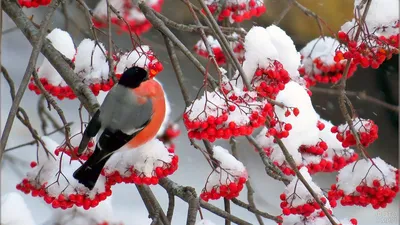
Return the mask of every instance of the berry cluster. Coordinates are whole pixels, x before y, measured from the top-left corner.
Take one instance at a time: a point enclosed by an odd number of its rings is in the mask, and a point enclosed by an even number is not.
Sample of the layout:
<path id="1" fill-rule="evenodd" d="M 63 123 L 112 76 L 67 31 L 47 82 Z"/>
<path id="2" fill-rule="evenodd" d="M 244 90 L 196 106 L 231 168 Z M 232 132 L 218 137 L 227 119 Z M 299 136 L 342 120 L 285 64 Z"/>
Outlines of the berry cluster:
<path id="1" fill-rule="evenodd" d="M 55 86 L 50 83 L 49 83 L 47 79 L 42 77 L 41 79 L 40 77 L 40 81 L 46 91 L 53 96 L 59 98 L 57 99 L 62 100 L 65 98 L 71 99 L 72 100 L 76 98 L 76 96 L 70 87 L 66 85 L 66 86 L 59 85 Z M 35 85 L 34 78 L 32 76 L 30 82 L 28 85 L 28 89 L 35 92 L 37 95 L 41 95 L 41 91 L 38 86 Z"/>
<path id="2" fill-rule="evenodd" d="M 316 145 L 309 146 L 305 146 L 305 145 L 300 146 L 299 151 L 302 153 L 306 153 L 314 155 L 323 155 L 323 154 L 328 148 L 328 147 L 327 143 L 323 141 L 319 141 Z"/>
<path id="3" fill-rule="evenodd" d="M 40 6 L 46 6 L 50 4 L 51 2 L 51 0 L 18 0 L 18 1 L 21 6 L 21 7 L 32 8 L 36 8 Z"/>
<path id="4" fill-rule="evenodd" d="M 242 190 L 247 179 L 246 177 L 237 177 L 239 178 L 235 178 L 235 180 L 226 184 L 221 185 L 217 185 L 213 187 L 209 190 L 203 189 L 201 195 L 200 193 L 200 198 L 205 201 L 214 200 L 218 200 L 220 197 L 230 199 L 238 197 L 241 190 Z"/>
<path id="5" fill-rule="evenodd" d="M 225 6 L 222 10 L 218 17 L 218 20 L 221 21 L 228 18 L 238 23 L 251 19 L 252 16 L 258 17 L 262 15 L 266 10 L 266 8 L 262 0 L 248 0 L 242 1 L 232 0 L 228 0 Z M 218 5 L 221 4 L 219 0 L 207 0 L 207 5 L 211 13 L 215 13 L 218 8 Z"/>
<path id="6" fill-rule="evenodd" d="M 280 196 L 281 201 L 280 206 L 282 210 L 282 212 L 285 216 L 292 215 L 301 215 L 305 217 L 308 217 L 316 211 L 320 210 L 321 208 L 319 204 L 313 199 L 308 201 L 305 204 L 296 206 L 292 206 L 292 203 L 287 200 L 291 201 L 287 198 L 286 199 L 286 194 L 282 193 Z M 321 197 L 320 199 L 322 203 L 326 204 L 327 203 L 327 199 L 325 197 Z M 319 211 L 317 215 L 320 217 L 324 217 L 325 215 L 323 211 L 321 211 L 323 210 Z M 328 209 L 328 210 L 332 216 L 332 210 Z M 336 205 L 336 201 L 331 201 L 335 203 Z"/>
<path id="7" fill-rule="evenodd" d="M 372 143 L 378 138 L 378 126 L 371 120 L 367 120 L 359 118 L 355 118 L 354 120 L 353 118 L 353 123 L 354 127 L 358 133 L 358 135 L 360 139 L 361 144 L 365 147 L 369 146 Z M 341 142 L 343 147 L 346 148 L 350 146 L 357 145 L 356 140 L 351 130 L 347 124 L 344 124 L 337 127 L 335 126 L 331 128 L 331 132 L 336 134 L 336 138 Z"/>
<path id="8" fill-rule="evenodd" d="M 162 166 L 155 167 L 152 173 L 154 176 L 147 176 L 142 172 L 137 170 L 132 166 L 126 169 L 125 173 L 121 173 L 117 170 L 113 172 L 110 170 L 103 170 L 102 173 L 107 179 L 106 183 L 111 186 L 120 183 L 134 183 L 139 185 L 143 184 L 148 185 L 157 185 L 160 179 L 172 175 L 176 171 L 178 167 L 178 163 L 179 159 L 177 155 L 174 155 L 170 163 L 166 163 Z"/>
<path id="9" fill-rule="evenodd" d="M 330 191 L 328 193 L 328 198 L 331 200 L 340 200 L 340 203 L 344 206 L 351 206 L 355 205 L 364 207 L 370 205 L 375 209 L 384 208 L 393 201 L 399 189 L 399 173 L 397 169 L 389 165 L 380 158 L 374 158 L 376 159 L 361 160 L 357 162 L 350 164 L 341 170 L 337 176 L 337 184 L 333 184 Z"/>
<path id="10" fill-rule="evenodd" d="M 62 145 L 58 146 L 54 152 L 54 153 L 57 157 L 60 153 L 64 153 L 71 157 L 71 160 L 81 160 L 86 161 L 93 153 L 95 147 L 95 143 L 94 140 L 92 140 L 88 142 L 88 144 L 87 148 L 78 158 L 78 146 L 71 148 L 69 148 L 67 144 Z"/>
<path id="11" fill-rule="evenodd" d="M 218 65 L 224 65 L 226 62 L 226 58 L 219 42 L 211 36 L 207 36 L 207 41 L 210 46 Z M 229 43 L 234 52 L 236 57 L 239 61 L 240 63 L 243 62 L 244 58 L 244 48 L 243 43 L 238 40 L 236 41 L 232 41 Z M 194 51 L 199 55 L 205 58 L 209 58 L 210 56 L 208 52 L 207 48 L 203 40 L 199 40 L 194 47 Z M 240 37 L 241 36 L 236 33 L 232 33 L 232 37 L 239 39 Z"/>
<path id="12" fill-rule="evenodd" d="M 397 29 L 397 34 L 392 35 L 388 37 L 383 36 L 378 36 L 375 34 L 369 34 L 365 37 L 369 41 L 358 42 L 354 41 L 349 33 L 350 32 L 338 31 L 338 38 L 346 48 L 341 47 L 336 53 L 335 60 L 337 62 L 344 59 L 353 59 L 353 63 L 361 65 L 364 69 L 370 67 L 376 69 L 387 59 L 391 58 L 393 54 L 399 54 L 399 39 L 400 35 L 398 31 L 399 21 L 395 21 L 397 22 L 393 25 L 389 25 L 395 30 Z M 387 27 L 377 28 L 378 29 L 387 29 Z"/>
<path id="13" fill-rule="evenodd" d="M 253 87 L 257 92 L 260 97 L 267 97 L 275 99 L 276 95 L 285 88 L 285 84 L 289 82 L 290 78 L 289 73 L 285 70 L 280 62 L 275 60 L 266 68 L 258 68 L 254 75 L 251 83 Z"/>
<path id="14" fill-rule="evenodd" d="M 212 115 L 207 116 L 206 120 L 201 120 L 197 118 L 190 120 L 190 111 L 184 114 L 184 123 L 189 132 L 188 133 L 189 138 L 194 138 L 199 140 L 206 139 L 213 142 L 217 139 L 221 138 L 228 139 L 233 136 L 237 136 L 248 135 L 252 134 L 253 130 L 258 127 L 264 124 L 265 120 L 265 116 L 271 111 L 273 107 L 269 104 L 266 104 L 261 110 L 258 108 L 256 109 L 247 116 L 249 122 L 242 125 L 237 123 L 231 119 L 230 121 L 229 116 L 231 112 L 242 110 L 240 106 L 238 107 L 233 104 L 227 107 L 229 112 L 224 112 L 219 116 L 216 117 Z"/>
<path id="15" fill-rule="evenodd" d="M 306 68 L 303 66 L 299 68 L 299 72 L 301 76 L 303 76 L 307 83 L 307 87 L 314 86 L 318 83 L 337 83 L 342 77 L 345 67 L 345 61 L 339 59 L 335 56 L 334 64 L 327 64 L 319 58 L 315 58 L 313 61 L 314 66 L 313 70 L 308 73 L 306 72 Z M 357 68 L 356 64 L 352 62 L 347 75 L 347 78 L 349 78 L 353 75 Z M 302 60 L 304 57 L 302 55 Z"/>
<path id="16" fill-rule="evenodd" d="M 63 209 L 72 208 L 74 205 L 78 207 L 82 207 L 86 210 L 96 207 L 100 202 L 105 200 L 109 196 L 111 196 L 112 192 L 110 186 L 105 185 L 105 192 L 95 194 L 95 197 L 90 197 L 85 193 L 81 193 L 77 192 L 73 194 L 66 195 L 65 193 L 61 193 L 55 197 L 49 194 L 48 189 L 51 185 L 51 184 L 46 187 L 47 183 L 40 185 L 34 180 L 29 181 L 26 177 L 22 182 L 16 185 L 16 189 L 21 191 L 26 194 L 30 194 L 34 197 L 39 197 L 43 198 L 46 203 L 51 205 L 54 208 L 59 208 Z"/>
<path id="17" fill-rule="evenodd" d="M 119 33 L 126 32 L 131 33 L 135 33 L 136 35 L 140 35 L 148 31 L 152 27 L 151 23 L 147 20 L 143 14 L 137 6 L 133 5 L 132 1 L 126 0 L 122 0 L 123 4 L 113 4 L 113 2 L 109 3 L 112 5 L 120 12 L 119 15 L 125 20 L 119 19 L 117 15 L 112 15 L 111 23 L 115 25 L 119 28 Z M 102 28 L 107 27 L 107 15 L 106 6 L 104 6 L 108 3 L 104 0 L 99 2 L 94 11 L 93 24 L 98 28 Z M 163 4 L 165 0 L 156 0 L 158 1 L 151 0 L 147 0 L 148 5 L 155 11 L 160 12 Z"/>

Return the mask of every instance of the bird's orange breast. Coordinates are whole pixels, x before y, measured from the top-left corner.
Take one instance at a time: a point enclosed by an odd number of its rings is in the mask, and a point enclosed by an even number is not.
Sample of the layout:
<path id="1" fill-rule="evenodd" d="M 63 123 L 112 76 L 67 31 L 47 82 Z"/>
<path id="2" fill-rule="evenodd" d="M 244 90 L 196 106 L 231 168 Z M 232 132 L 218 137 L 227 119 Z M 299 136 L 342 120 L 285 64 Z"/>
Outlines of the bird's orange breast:
<path id="1" fill-rule="evenodd" d="M 139 103 L 148 99 L 150 99 L 152 103 L 153 109 L 153 115 L 149 124 L 132 139 L 127 145 L 131 148 L 135 148 L 149 141 L 155 137 L 159 130 L 164 120 L 166 109 L 165 99 L 164 92 L 160 84 L 156 80 L 151 79 L 141 84 L 138 88 L 134 89 L 135 95 L 139 97 L 138 99 Z"/>

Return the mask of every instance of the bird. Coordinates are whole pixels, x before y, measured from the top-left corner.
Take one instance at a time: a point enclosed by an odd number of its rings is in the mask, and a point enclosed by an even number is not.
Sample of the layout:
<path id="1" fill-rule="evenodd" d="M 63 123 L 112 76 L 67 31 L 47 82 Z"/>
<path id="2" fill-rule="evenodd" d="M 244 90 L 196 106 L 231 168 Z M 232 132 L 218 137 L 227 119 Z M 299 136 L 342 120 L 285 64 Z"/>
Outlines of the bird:
<path id="1" fill-rule="evenodd" d="M 100 107 L 94 114 L 87 126 L 82 136 L 83 136 L 78 148 L 78 155 L 81 155 L 86 148 L 91 138 L 100 135 L 96 144 L 95 150 L 91 156 L 73 173 L 73 177 L 90 190 L 93 189 L 106 163 L 112 155 L 122 147 L 125 146 L 129 149 L 134 149 L 139 147 L 153 139 L 162 125 L 166 111 L 165 95 L 162 86 L 157 80 L 150 78 L 146 70 L 140 67 L 134 66 L 125 70 L 116 85 L 109 91 Z"/>

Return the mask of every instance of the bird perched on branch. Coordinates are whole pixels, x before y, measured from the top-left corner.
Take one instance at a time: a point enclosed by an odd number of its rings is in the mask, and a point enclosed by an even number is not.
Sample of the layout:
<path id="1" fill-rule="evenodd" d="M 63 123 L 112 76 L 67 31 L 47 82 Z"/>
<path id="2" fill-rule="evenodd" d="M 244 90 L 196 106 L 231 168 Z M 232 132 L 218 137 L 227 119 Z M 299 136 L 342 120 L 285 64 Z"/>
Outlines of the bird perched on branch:
<path id="1" fill-rule="evenodd" d="M 94 152 L 85 163 L 74 172 L 73 177 L 92 191 L 98 179 L 104 166 L 113 153 L 125 145 L 130 149 L 136 148 L 151 140 L 155 137 L 163 122 L 165 115 L 166 108 L 164 91 L 161 85 L 156 80 L 149 78 L 147 71 L 139 67 L 131 67 L 123 73 L 117 85 L 114 86 L 107 95 L 103 103 L 99 109 L 94 115 L 86 128 L 77 153 L 81 154 L 86 148 L 90 139 L 101 133 Z"/>

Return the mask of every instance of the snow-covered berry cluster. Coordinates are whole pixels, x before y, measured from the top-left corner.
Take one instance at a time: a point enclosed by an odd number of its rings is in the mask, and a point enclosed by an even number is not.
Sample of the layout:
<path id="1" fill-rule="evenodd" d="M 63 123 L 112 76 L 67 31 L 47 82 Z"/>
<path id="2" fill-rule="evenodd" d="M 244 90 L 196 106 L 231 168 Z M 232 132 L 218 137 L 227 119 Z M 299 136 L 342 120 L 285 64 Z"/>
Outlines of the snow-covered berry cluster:
<path id="1" fill-rule="evenodd" d="M 50 4 L 51 2 L 51 0 L 18 0 L 18 3 L 22 6 L 20 7 L 32 8 L 36 8 L 40 6 L 46 6 Z"/>
<path id="2" fill-rule="evenodd" d="M 312 215 L 307 217 L 300 215 L 292 215 L 292 214 L 288 216 L 282 216 L 283 223 L 278 223 L 278 225 L 330 225 L 333 223 L 325 216 L 321 217 Z M 333 216 L 331 216 L 334 221 L 339 225 L 358 225 L 358 223 L 357 219 L 353 218 L 349 219 L 340 219 L 340 220 Z"/>
<path id="3" fill-rule="evenodd" d="M 354 63 L 358 64 L 365 68 L 372 67 L 370 68 L 376 69 L 387 59 L 391 58 L 393 54 L 399 54 L 399 40 L 400 34 L 399 29 L 400 21 L 398 16 L 399 14 L 399 2 L 396 0 L 372 1 L 365 19 L 365 22 L 361 28 L 358 22 L 356 22 L 362 15 L 366 7 L 362 0 L 355 0 L 354 7 L 354 15 L 355 19 L 344 24 L 338 34 L 339 41 L 343 44 L 336 53 L 337 60 L 347 59 L 353 59 Z"/>
<path id="4" fill-rule="evenodd" d="M 266 7 L 264 6 L 264 2 L 261 0 L 227 0 L 224 5 L 219 15 L 218 16 L 218 20 L 221 21 L 228 18 L 231 23 L 237 22 L 238 23 L 242 22 L 245 20 L 249 20 L 253 17 L 258 17 L 262 15 L 266 11 Z M 222 1 L 218 0 L 205 0 L 207 6 L 211 12 L 211 13 L 215 13 L 220 6 L 221 8 Z"/>
<path id="5" fill-rule="evenodd" d="M 290 134 L 282 140 L 294 159 L 298 168 L 307 167 L 310 174 L 321 172 L 331 172 L 339 170 L 348 164 L 357 160 L 358 156 L 352 149 L 344 148 L 341 143 L 336 139 L 336 135 L 331 132 L 333 124 L 320 118 L 312 106 L 310 98 L 305 88 L 294 82 L 289 82 L 284 90 L 278 94 L 276 100 L 286 105 L 295 106 L 300 113 L 295 116 L 287 116 L 287 110 L 275 105 L 274 112 L 279 123 L 290 124 Z M 278 136 L 276 130 L 280 131 L 276 124 L 275 127 L 264 128 L 257 136 L 256 140 L 277 167 L 281 169 L 284 174 L 291 175 L 295 174 L 286 161 L 284 156 L 279 146 L 274 141 L 273 135 Z M 296 92 L 296 99 L 290 98 Z"/>
<path id="6" fill-rule="evenodd" d="M 216 200 L 222 197 L 225 198 L 230 199 L 234 198 L 238 196 L 248 178 L 246 169 L 242 163 L 229 153 L 229 151 L 219 146 L 213 146 L 213 159 L 215 159 L 217 166 L 211 173 L 208 177 L 206 184 L 201 193 L 199 197 L 205 201 Z"/>
<path id="7" fill-rule="evenodd" d="M 207 35 L 207 41 L 209 44 L 216 60 L 218 64 L 218 65 L 222 65 L 226 63 L 226 58 L 219 42 L 213 36 L 209 35 L 208 37 Z M 235 55 L 239 61 L 239 62 L 243 62 L 244 58 L 244 50 L 243 43 L 239 40 L 240 37 L 241 36 L 236 33 L 232 33 L 232 38 L 236 38 L 238 40 L 229 42 L 231 48 L 232 48 Z M 205 44 L 203 40 L 199 40 L 194 47 L 194 51 L 199 55 L 203 57 L 207 58 L 210 56 L 207 50 L 206 44 Z"/>
<path id="8" fill-rule="evenodd" d="M 320 206 L 306 188 L 302 182 L 295 178 L 286 187 L 284 192 L 280 196 L 281 201 L 282 201 L 280 205 L 282 209 L 283 214 L 287 216 L 292 214 L 295 215 L 301 215 L 305 217 L 313 216 L 316 217 L 324 217 L 325 215 Z M 332 215 L 331 204 L 323 194 L 322 190 L 312 180 L 307 168 L 304 167 L 300 169 L 300 172 L 309 185 L 314 191 L 318 195 L 317 196 Z"/>
<path id="9" fill-rule="evenodd" d="M 86 210 L 95 207 L 102 201 L 112 194 L 110 185 L 105 184 L 105 180 L 104 177 L 100 177 L 93 190 L 90 190 L 75 180 L 72 175 L 75 170 L 81 165 L 77 160 L 72 160 L 66 155 L 62 153 L 58 156 L 55 157 L 51 155 L 47 156 L 46 151 L 50 155 L 59 145 L 51 139 L 47 137 L 42 137 L 47 150 L 40 150 L 38 154 L 38 163 L 31 171 L 27 173 L 27 177 L 23 179 L 21 183 L 17 184 L 16 188 L 26 194 L 30 194 L 34 197 L 38 197 L 43 198 L 46 203 L 51 205 L 54 208 L 58 208 L 65 209 L 74 207 L 72 206 L 82 207 Z"/>
<path id="10" fill-rule="evenodd" d="M 378 127 L 372 120 L 359 118 L 355 118 L 351 121 L 353 121 L 353 126 L 357 133 L 360 139 L 361 144 L 365 147 L 369 146 L 372 143 L 378 138 Z M 356 139 L 353 134 L 348 124 L 347 123 L 341 125 L 332 127 L 331 130 L 332 133 L 336 133 L 336 137 L 342 144 L 343 148 L 356 145 Z"/>
<path id="11" fill-rule="evenodd" d="M 75 99 L 76 97 L 72 90 L 65 82 L 56 70 L 45 57 L 43 62 L 37 69 L 37 73 L 41 83 L 44 87 L 47 92 L 61 100 L 65 98 Z M 47 39 L 50 41 L 54 48 L 64 55 L 65 58 L 71 60 L 72 63 L 75 57 L 76 51 L 73 41 L 70 35 L 66 32 L 57 28 L 51 31 L 47 36 Z M 33 91 L 37 94 L 40 94 L 41 92 L 39 88 L 35 83 L 33 77 L 32 77 L 30 82 L 28 86 L 29 90 Z"/>
<path id="12" fill-rule="evenodd" d="M 111 18 L 111 23 L 115 25 L 119 28 L 118 32 L 120 33 L 124 32 L 133 33 L 140 35 L 148 31 L 152 26 L 150 22 L 146 18 L 137 5 L 134 5 L 133 1 L 125 0 L 110 0 L 109 4 L 113 6 L 119 13 L 118 15 L 112 13 Z M 101 0 L 97 5 L 93 11 L 94 18 L 92 19 L 95 26 L 99 28 L 107 27 L 107 0 Z M 146 0 L 147 5 L 159 13 L 163 4 L 165 0 Z"/>
<path id="13" fill-rule="evenodd" d="M 57 28 L 52 31 L 47 37 L 55 48 L 74 64 L 74 70 L 77 79 L 89 86 L 96 97 L 101 91 L 108 92 L 114 85 L 114 80 L 109 76 L 109 72 L 108 54 L 103 44 L 90 39 L 84 39 L 75 50 L 75 48 L 71 37 L 68 33 Z M 114 64 L 113 69 L 117 79 L 119 79 L 123 72 L 128 68 L 135 66 L 141 67 L 148 71 L 150 78 L 154 77 L 163 70 L 163 65 L 158 60 L 152 51 L 149 46 L 143 45 L 129 52 L 113 55 Z M 74 93 L 46 58 L 37 69 L 39 79 L 45 90 L 54 96 L 61 100 L 65 98 L 72 99 L 77 98 Z M 41 94 L 39 87 L 37 87 L 32 76 L 28 88 L 37 94 Z"/>
<path id="14" fill-rule="evenodd" d="M 272 110 L 272 106 L 268 107 L 268 103 L 266 100 L 262 102 L 256 101 L 256 92 L 245 92 L 237 90 L 236 93 L 226 96 L 231 100 L 225 99 L 224 95 L 217 90 L 213 92 L 205 92 L 201 99 L 194 101 L 192 105 L 188 106 L 184 115 L 184 124 L 189 132 L 188 134 L 189 138 L 202 139 L 206 139 L 212 142 L 221 138 L 228 139 L 233 136 L 250 135 L 253 131 L 253 129 L 263 125 L 265 121 L 265 117 L 268 113 L 268 110 Z M 235 96 L 235 100 L 232 100 L 232 96 Z"/>
<path id="15" fill-rule="evenodd" d="M 399 190 L 399 170 L 391 166 L 378 157 L 378 158 L 357 161 L 348 165 L 341 170 L 337 176 L 337 184 L 333 184 L 328 194 L 329 199 L 334 200 L 340 200 L 341 205 L 346 206 L 351 206 L 356 205 L 366 207 L 364 206 L 371 205 L 374 209 L 385 208 L 390 203 L 392 202 Z"/>
<path id="16" fill-rule="evenodd" d="M 163 66 L 161 62 L 157 58 L 154 54 L 150 47 L 146 45 L 141 45 L 143 46 L 138 46 L 135 50 L 118 55 L 118 63 L 116 64 L 115 71 L 116 76 L 118 79 L 122 75 L 125 70 L 133 66 L 143 67 L 149 74 L 149 77 L 152 78 L 156 76 L 156 75 L 163 70 Z"/>
<path id="17" fill-rule="evenodd" d="M 339 60 L 336 55 L 336 50 L 340 43 L 335 39 L 330 37 L 326 37 L 322 38 L 320 37 L 309 42 L 300 52 L 302 59 L 302 64 L 299 70 L 300 75 L 302 75 L 307 82 L 307 86 L 314 86 L 317 82 L 322 83 L 336 83 L 342 78 L 346 63 L 346 60 Z M 350 67 L 346 78 L 349 78 L 353 75 L 357 68 L 356 64 L 352 62 Z"/>
<path id="18" fill-rule="evenodd" d="M 102 172 L 102 173 L 107 179 L 106 184 L 113 185 L 119 183 L 130 183 L 152 185 L 158 184 L 159 179 L 173 174 L 178 169 L 178 157 L 171 149 L 167 149 L 161 141 L 157 139 L 154 139 L 135 149 L 122 149 L 112 155 L 106 164 Z"/>

